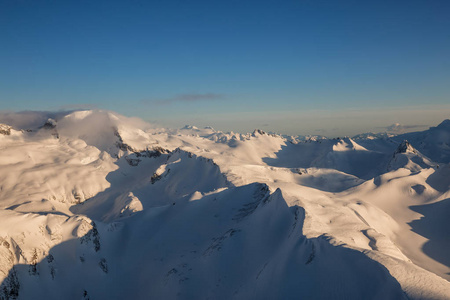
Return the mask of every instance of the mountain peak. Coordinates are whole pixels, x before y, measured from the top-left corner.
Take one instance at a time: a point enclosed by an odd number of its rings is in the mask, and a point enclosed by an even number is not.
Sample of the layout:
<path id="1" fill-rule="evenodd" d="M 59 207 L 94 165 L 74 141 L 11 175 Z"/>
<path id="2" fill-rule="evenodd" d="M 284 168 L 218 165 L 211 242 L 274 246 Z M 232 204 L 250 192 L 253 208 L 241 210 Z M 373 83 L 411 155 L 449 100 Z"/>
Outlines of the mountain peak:
<path id="1" fill-rule="evenodd" d="M 439 128 L 445 128 L 450 129 L 450 119 L 447 119 L 443 121 L 436 127 Z"/>
<path id="2" fill-rule="evenodd" d="M 259 129 L 255 129 L 252 134 L 253 137 L 254 135 L 254 137 L 258 135 L 266 135 L 266 132 L 263 131 Z"/>
<path id="3" fill-rule="evenodd" d="M 417 152 L 411 144 L 406 140 L 403 140 L 397 148 L 394 154 L 403 153 L 409 153 L 407 152 L 413 153 L 417 153 Z"/>
<path id="4" fill-rule="evenodd" d="M 48 119 L 42 127 L 43 128 L 48 129 L 52 129 L 56 127 L 56 120 L 52 119 L 53 118 L 48 118 Z"/>
<path id="5" fill-rule="evenodd" d="M 182 128 L 180 129 L 182 130 L 198 130 L 198 127 L 191 125 L 186 125 Z"/>

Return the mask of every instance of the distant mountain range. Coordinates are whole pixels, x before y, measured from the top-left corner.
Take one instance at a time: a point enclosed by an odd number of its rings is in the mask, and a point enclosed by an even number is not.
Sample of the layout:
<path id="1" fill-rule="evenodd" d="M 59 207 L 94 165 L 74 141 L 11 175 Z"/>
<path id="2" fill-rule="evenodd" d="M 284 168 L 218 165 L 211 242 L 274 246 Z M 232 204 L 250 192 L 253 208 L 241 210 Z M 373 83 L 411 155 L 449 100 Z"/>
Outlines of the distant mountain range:
<path id="1" fill-rule="evenodd" d="M 450 156 L 450 119 L 425 131 L 398 135 L 365 133 L 356 136 L 331 139 L 320 136 L 295 137 L 272 134 L 259 130 L 246 134 L 220 132 L 208 127 L 186 126 L 180 129 L 157 128 L 138 119 L 125 117 L 111 111 L 90 110 L 61 113 L 28 113 L 5 116 L 0 121 L 0 291 L 0 299 L 356 299 L 450 299 Z"/>

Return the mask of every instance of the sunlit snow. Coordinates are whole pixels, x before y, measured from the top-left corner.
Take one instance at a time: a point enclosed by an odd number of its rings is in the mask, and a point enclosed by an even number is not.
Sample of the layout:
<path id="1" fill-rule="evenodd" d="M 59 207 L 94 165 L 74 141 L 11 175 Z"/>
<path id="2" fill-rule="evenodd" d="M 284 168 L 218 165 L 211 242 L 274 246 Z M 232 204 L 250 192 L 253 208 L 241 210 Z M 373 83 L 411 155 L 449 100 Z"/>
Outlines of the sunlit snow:
<path id="1" fill-rule="evenodd" d="M 450 299 L 450 293 L 450 133 L 450 120 L 424 131 L 399 135 L 361 134 L 354 138 L 286 137 L 257 130 L 250 134 L 225 133 L 206 127 L 186 126 L 180 129 L 164 129 L 108 111 L 77 111 L 70 113 L 25 113 L 0 121 L 0 149 L 0 299 L 403 299 Z"/>

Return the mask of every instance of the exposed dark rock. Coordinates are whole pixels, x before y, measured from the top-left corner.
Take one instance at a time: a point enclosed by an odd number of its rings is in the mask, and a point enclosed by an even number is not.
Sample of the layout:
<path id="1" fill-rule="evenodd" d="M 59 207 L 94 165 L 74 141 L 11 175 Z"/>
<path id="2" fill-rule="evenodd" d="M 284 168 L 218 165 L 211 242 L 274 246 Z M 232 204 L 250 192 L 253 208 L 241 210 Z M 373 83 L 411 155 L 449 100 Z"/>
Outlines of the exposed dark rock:
<path id="1" fill-rule="evenodd" d="M 305 264 L 306 265 L 310 264 L 314 259 L 316 254 L 315 251 L 315 246 L 316 245 L 312 244 L 312 247 L 310 255 L 308 259 Z"/>
<path id="2" fill-rule="evenodd" d="M 127 162 L 130 166 L 138 166 L 138 165 L 141 161 L 142 160 L 135 158 L 137 159 L 133 158 L 125 157 L 125 158 Z"/>
<path id="3" fill-rule="evenodd" d="M 151 178 L 151 184 L 154 184 L 155 183 L 162 178 L 162 176 L 157 174 L 158 173 L 154 173 Z"/>
<path id="4" fill-rule="evenodd" d="M 117 128 L 114 128 L 114 135 L 117 137 L 119 141 L 116 142 L 116 146 L 121 150 L 124 151 L 137 152 L 139 152 L 124 142 L 123 139 L 120 134 Z"/>
<path id="5" fill-rule="evenodd" d="M 231 237 L 235 234 L 241 231 L 239 230 L 234 229 L 230 229 L 221 236 L 217 238 L 213 238 L 212 241 L 213 241 L 211 245 L 204 251 L 203 256 L 211 255 L 212 253 L 216 251 L 220 251 L 222 247 L 225 240 Z"/>
<path id="6" fill-rule="evenodd" d="M 11 127 L 9 126 L 4 124 L 0 124 L 0 134 L 5 135 L 10 135 L 11 133 Z"/>
<path id="7" fill-rule="evenodd" d="M 33 254 L 31 261 L 31 264 L 29 266 L 29 274 L 34 276 L 39 275 L 39 273 L 37 269 L 38 257 L 37 251 L 35 248 Z"/>
<path id="8" fill-rule="evenodd" d="M 0 299 L 3 300 L 10 300 L 17 299 L 19 295 L 20 285 L 16 271 L 14 267 L 10 270 L 10 271 L 8 275 L 2 283 L 2 285 L 0 291 Z"/>
<path id="9" fill-rule="evenodd" d="M 56 121 L 53 119 L 49 118 L 46 122 L 42 127 L 42 128 L 47 129 L 54 129 L 56 126 Z"/>
<path id="10" fill-rule="evenodd" d="M 121 150 L 125 152 L 130 152 L 136 155 L 136 157 L 149 157 L 149 158 L 162 156 L 160 155 L 162 154 L 166 154 L 170 153 L 170 150 L 157 146 L 152 147 L 152 149 L 140 150 L 134 148 L 125 142 L 124 141 L 119 132 L 117 128 L 114 128 L 114 134 L 118 139 L 117 143 L 116 141 L 116 146 Z M 127 158 L 128 163 L 133 166 L 137 166 L 139 164 L 140 160 L 135 159 Z"/>
<path id="11" fill-rule="evenodd" d="M 240 221 L 250 215 L 257 209 L 261 202 L 266 203 L 267 203 L 270 195 L 269 187 L 265 184 L 260 184 L 253 194 L 253 198 L 255 201 L 244 204 L 243 206 L 233 218 L 233 220 L 238 221 Z"/>
<path id="12" fill-rule="evenodd" d="M 263 131 L 259 129 L 255 129 L 252 134 L 253 138 L 254 137 L 258 135 L 266 135 L 266 132 Z"/>
<path id="13" fill-rule="evenodd" d="M 404 140 L 398 147 L 394 153 L 394 155 L 395 157 L 395 154 L 404 153 L 408 152 L 417 153 L 417 152 L 411 145 L 407 140 Z"/>
<path id="14" fill-rule="evenodd" d="M 101 268 L 104 273 L 108 273 L 108 267 L 107 262 L 105 258 L 102 258 L 99 263 L 100 268 Z"/>
<path id="15" fill-rule="evenodd" d="M 52 279 L 54 280 L 56 274 L 56 270 L 53 265 L 54 259 L 53 255 L 51 254 L 50 253 L 47 257 L 47 261 L 49 265 L 49 268 Z"/>
<path id="16" fill-rule="evenodd" d="M 91 240 L 94 246 L 94 249 L 97 253 L 100 249 L 100 239 L 98 231 L 96 225 L 94 221 L 92 221 L 91 224 L 92 225 L 92 229 L 83 236 L 80 240 L 81 244 L 88 244 Z"/>

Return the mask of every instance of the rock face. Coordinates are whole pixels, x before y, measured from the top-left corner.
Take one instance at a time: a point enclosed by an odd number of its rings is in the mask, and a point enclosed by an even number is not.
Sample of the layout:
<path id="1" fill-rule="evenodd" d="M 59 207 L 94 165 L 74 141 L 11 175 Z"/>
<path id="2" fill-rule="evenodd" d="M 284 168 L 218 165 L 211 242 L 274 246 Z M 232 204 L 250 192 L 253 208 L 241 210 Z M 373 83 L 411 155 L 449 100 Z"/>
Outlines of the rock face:
<path id="1" fill-rule="evenodd" d="M 395 151 L 388 165 L 387 170 L 389 171 L 396 170 L 400 168 L 404 168 L 414 172 L 417 172 L 423 169 L 429 168 L 433 167 L 437 165 L 431 161 L 417 150 L 406 140 L 403 140 L 399 145 Z"/>
<path id="2" fill-rule="evenodd" d="M 267 134 L 263 131 L 259 129 L 255 129 L 252 134 L 253 137 L 255 137 L 259 135 L 263 135 Z"/>
<path id="3" fill-rule="evenodd" d="M 393 155 L 401 153 L 406 153 L 408 152 L 417 154 L 417 152 L 411 145 L 407 140 L 404 140 L 398 147 Z"/>
<path id="4" fill-rule="evenodd" d="M 11 126 L 6 125 L 4 124 L 0 124 L 0 134 L 5 135 L 10 135 L 11 133 Z"/>
<path id="5" fill-rule="evenodd" d="M 15 299 L 18 297 L 20 286 L 15 269 L 13 265 L 15 258 L 13 254 L 12 249 L 11 243 L 1 237 L 0 238 L 0 280 L 1 284 L 0 289 L 0 299 Z"/>
<path id="6" fill-rule="evenodd" d="M 48 129 L 53 129 L 55 128 L 57 124 L 56 120 L 52 119 L 53 118 L 49 118 L 45 123 L 43 126 L 43 128 Z"/>

